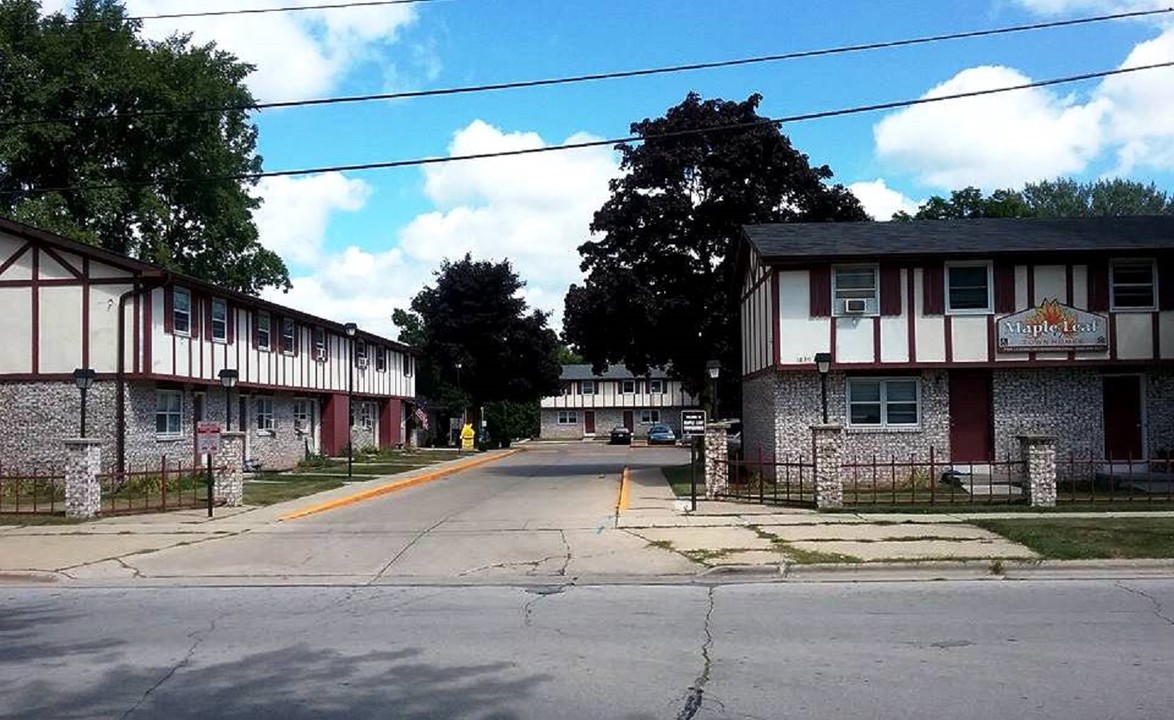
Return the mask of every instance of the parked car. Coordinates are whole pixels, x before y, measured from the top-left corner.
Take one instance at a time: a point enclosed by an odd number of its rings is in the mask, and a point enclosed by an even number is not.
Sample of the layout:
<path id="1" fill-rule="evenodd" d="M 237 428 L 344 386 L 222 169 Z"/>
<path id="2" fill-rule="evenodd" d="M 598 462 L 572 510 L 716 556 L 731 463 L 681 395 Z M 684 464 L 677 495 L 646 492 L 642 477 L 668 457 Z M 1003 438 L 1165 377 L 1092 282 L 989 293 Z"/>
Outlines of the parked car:
<path id="1" fill-rule="evenodd" d="M 614 445 L 619 444 L 626 445 L 630 445 L 632 434 L 630 430 L 623 426 L 617 426 L 612 428 L 609 437 L 609 443 Z"/>
<path id="2" fill-rule="evenodd" d="M 648 434 L 648 445 L 665 444 L 673 445 L 676 444 L 676 436 L 673 430 L 670 426 L 663 424 L 655 424 L 649 427 Z"/>

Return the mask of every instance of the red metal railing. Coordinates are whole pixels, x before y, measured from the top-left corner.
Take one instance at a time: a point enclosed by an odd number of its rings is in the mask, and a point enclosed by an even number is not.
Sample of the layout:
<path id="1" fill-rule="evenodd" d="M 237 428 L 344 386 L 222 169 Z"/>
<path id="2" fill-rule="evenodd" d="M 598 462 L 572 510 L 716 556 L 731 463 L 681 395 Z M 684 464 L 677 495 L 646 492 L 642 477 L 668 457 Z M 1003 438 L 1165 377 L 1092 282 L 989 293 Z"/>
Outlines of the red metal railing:
<path id="1" fill-rule="evenodd" d="M 1141 460 L 1130 458 L 1110 460 L 1090 454 L 1080 458 L 1074 453 L 1057 462 L 1057 501 L 1063 503 L 1109 503 L 1174 502 L 1174 453 L 1166 450 L 1160 458 Z"/>
<path id="2" fill-rule="evenodd" d="M 120 514 L 154 512 L 207 506 L 208 493 L 207 468 L 196 464 L 186 464 L 181 461 L 170 461 L 164 455 L 157 466 L 135 471 L 103 473 L 98 476 L 102 492 L 101 514 Z M 226 471 L 226 466 L 212 468 L 214 476 Z"/>
<path id="3" fill-rule="evenodd" d="M 940 456 L 933 447 L 923 459 L 911 454 L 903 458 L 891 455 L 886 459 L 874 454 L 869 460 L 843 463 L 844 502 L 846 506 L 885 506 L 971 504 L 1014 504 L 1026 502 L 1024 490 L 1025 466 L 1023 461 L 1006 456 L 1001 460 L 978 462 L 954 462 Z"/>
<path id="4" fill-rule="evenodd" d="M 718 495 L 726 499 L 794 506 L 815 507 L 815 463 L 801 455 L 785 457 L 781 460 L 773 456 L 767 457 L 760 448 L 751 459 L 727 460 L 728 482 L 726 491 Z"/>
<path id="5" fill-rule="evenodd" d="M 12 471 L 0 466 L 0 514 L 53 514 L 64 511 L 65 487 L 64 476 L 35 470 L 31 472 Z"/>

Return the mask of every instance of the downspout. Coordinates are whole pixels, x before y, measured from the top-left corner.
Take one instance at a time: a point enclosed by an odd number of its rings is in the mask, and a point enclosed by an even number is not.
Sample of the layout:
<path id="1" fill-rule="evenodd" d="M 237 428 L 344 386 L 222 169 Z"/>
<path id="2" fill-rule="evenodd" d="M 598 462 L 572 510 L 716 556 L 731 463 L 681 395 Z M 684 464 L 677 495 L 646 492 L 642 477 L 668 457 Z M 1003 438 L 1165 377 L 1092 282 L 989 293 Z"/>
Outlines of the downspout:
<path id="1" fill-rule="evenodd" d="M 147 276 L 145 283 L 143 276 L 136 276 L 132 288 L 119 296 L 118 311 L 117 356 L 117 373 L 116 390 L 118 398 L 116 405 L 117 449 L 117 466 L 119 474 L 126 473 L 126 379 L 125 375 L 126 309 L 128 301 L 147 294 L 160 287 L 165 286 L 171 282 L 170 272 L 154 276 Z M 134 322 L 141 322 L 141 315 L 135 314 Z"/>

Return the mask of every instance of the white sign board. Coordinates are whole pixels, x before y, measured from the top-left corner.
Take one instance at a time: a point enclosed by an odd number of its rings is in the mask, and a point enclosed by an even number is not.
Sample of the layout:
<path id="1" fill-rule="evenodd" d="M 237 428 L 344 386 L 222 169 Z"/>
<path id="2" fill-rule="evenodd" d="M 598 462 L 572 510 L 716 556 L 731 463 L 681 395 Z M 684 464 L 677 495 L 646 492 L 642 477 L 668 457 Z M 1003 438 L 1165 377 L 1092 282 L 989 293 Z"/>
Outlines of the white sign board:
<path id="1" fill-rule="evenodd" d="M 997 325 L 998 351 L 1003 352 L 1025 352 L 1041 350 L 1104 350 L 1108 348 L 1108 320 L 1106 316 L 1081 310 L 1059 303 L 1054 299 L 1049 299 L 1035 307 L 999 319 Z"/>
<path id="2" fill-rule="evenodd" d="M 196 432 L 196 450 L 197 454 L 214 454 L 220 451 L 221 435 L 221 427 L 218 422 L 206 421 L 201 421 L 197 423 Z"/>
<path id="3" fill-rule="evenodd" d="M 683 437 L 697 436 L 704 435 L 706 420 L 706 413 L 702 410 L 683 410 L 681 413 L 681 432 Z"/>

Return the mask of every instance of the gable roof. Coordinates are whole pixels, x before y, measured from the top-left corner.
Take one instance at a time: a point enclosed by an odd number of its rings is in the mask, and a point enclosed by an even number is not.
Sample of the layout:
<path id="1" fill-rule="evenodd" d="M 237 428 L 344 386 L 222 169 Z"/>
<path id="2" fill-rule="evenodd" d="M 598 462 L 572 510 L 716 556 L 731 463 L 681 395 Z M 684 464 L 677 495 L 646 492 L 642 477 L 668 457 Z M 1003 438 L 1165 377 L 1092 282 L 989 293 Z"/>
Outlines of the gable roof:
<path id="1" fill-rule="evenodd" d="M 560 380 L 603 380 L 652 379 L 668 379 L 669 375 L 662 369 L 658 368 L 651 369 L 647 376 L 636 376 L 621 365 L 610 366 L 601 374 L 592 373 L 592 364 L 567 364 L 562 366 Z"/>
<path id="2" fill-rule="evenodd" d="M 998 218 L 955 220 L 926 220 L 906 222 L 781 223 L 744 226 L 744 236 L 766 262 L 819 258 L 836 259 L 874 259 L 884 256 L 968 256 L 1012 253 L 1067 252 L 1133 252 L 1174 251 L 1174 216 L 1110 217 L 1045 219 L 1012 219 Z"/>
<path id="3" fill-rule="evenodd" d="M 345 324 L 326 319 L 237 291 L 229 289 L 156 265 L 73 240 L 0 216 L 0 232 L 30 241 L 49 245 L 74 254 L 90 258 L 135 274 L 139 279 L 151 278 L 166 285 L 176 284 L 198 289 L 233 302 L 238 306 L 248 306 L 299 320 L 305 324 L 320 326 L 345 335 Z M 375 344 L 385 345 L 412 355 L 418 355 L 418 350 L 402 343 L 360 329 L 356 336 Z"/>

